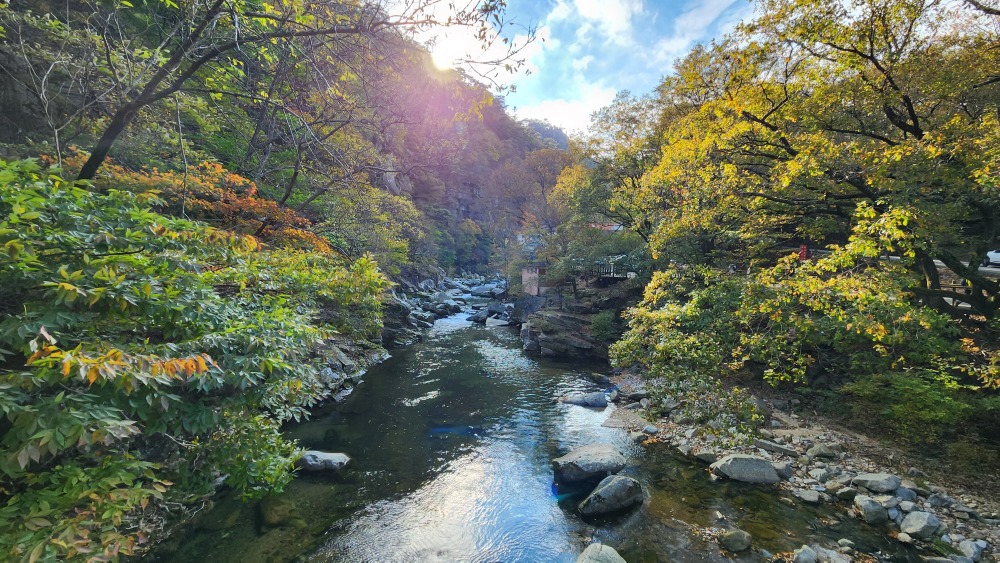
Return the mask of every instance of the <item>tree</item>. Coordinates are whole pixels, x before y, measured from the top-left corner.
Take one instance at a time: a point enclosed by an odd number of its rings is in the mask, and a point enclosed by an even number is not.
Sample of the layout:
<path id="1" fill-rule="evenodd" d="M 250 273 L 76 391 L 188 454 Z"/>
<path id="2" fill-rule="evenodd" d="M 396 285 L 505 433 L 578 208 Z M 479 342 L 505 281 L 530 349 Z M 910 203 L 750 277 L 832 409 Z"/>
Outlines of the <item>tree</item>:
<path id="1" fill-rule="evenodd" d="M 428 0 L 407 4 L 403 13 L 393 13 L 376 2 L 346 2 L 326 3 L 287 1 L 261 6 L 239 0 L 191 0 L 178 4 L 152 1 L 135 4 L 124 2 L 111 5 L 100 2 L 79 6 L 80 13 L 91 17 L 71 18 L 64 22 L 68 33 L 86 33 L 101 40 L 102 71 L 110 75 L 115 88 L 114 99 L 107 108 L 107 121 L 79 175 L 82 180 L 92 179 L 116 140 L 141 111 L 182 91 L 198 75 L 206 71 L 223 75 L 246 76 L 240 67 L 243 54 L 250 51 L 274 64 L 282 53 L 291 53 L 290 43 L 316 38 L 334 43 L 355 38 L 376 46 L 401 41 L 406 32 L 442 25 L 473 27 L 484 42 L 492 37 L 493 24 L 502 25 L 505 3 L 488 0 L 470 3 L 443 17 L 434 14 L 434 1 Z M 521 63 L 513 58 L 519 47 L 509 43 L 507 57 L 492 63 L 516 67 Z M 147 28 L 137 36 L 134 32 L 134 22 L 142 22 Z"/>

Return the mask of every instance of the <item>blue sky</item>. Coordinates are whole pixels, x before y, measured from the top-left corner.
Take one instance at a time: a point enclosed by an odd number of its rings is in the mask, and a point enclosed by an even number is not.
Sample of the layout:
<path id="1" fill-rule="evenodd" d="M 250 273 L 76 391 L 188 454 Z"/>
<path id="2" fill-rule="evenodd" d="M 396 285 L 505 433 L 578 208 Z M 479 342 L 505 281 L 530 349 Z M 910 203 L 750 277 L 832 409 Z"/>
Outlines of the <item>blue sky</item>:
<path id="1" fill-rule="evenodd" d="M 509 0 L 507 15 L 518 24 L 538 26 L 536 41 L 525 49 L 526 67 L 532 72 L 527 77 L 523 73 L 506 80 L 516 86 L 516 92 L 505 95 L 507 104 L 521 118 L 547 119 L 568 132 L 585 129 L 592 112 L 610 103 L 618 90 L 627 89 L 636 94 L 650 93 L 663 76 L 671 72 L 674 60 L 684 55 L 694 45 L 723 35 L 742 19 L 751 15 L 753 6 L 747 0 Z"/>

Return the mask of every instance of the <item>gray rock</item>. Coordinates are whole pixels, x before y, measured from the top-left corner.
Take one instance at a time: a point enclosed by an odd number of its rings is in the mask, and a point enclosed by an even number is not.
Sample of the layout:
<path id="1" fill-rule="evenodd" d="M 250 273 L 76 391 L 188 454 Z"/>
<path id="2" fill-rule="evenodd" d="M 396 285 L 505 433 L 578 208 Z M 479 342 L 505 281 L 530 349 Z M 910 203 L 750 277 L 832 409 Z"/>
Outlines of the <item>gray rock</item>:
<path id="1" fill-rule="evenodd" d="M 793 563 L 817 563 L 817 552 L 807 545 L 803 545 L 798 549 L 793 552 Z"/>
<path id="2" fill-rule="evenodd" d="M 626 563 L 626 560 L 619 555 L 616 550 L 608 546 L 599 543 L 595 543 L 588 546 L 575 562 L 578 563 Z"/>
<path id="3" fill-rule="evenodd" d="M 828 445 L 822 444 L 818 444 L 807 450 L 806 454 L 812 458 L 822 458 L 833 459 L 837 457 L 836 451 Z"/>
<path id="4" fill-rule="evenodd" d="M 878 524 L 888 521 L 888 515 L 887 510 L 871 497 L 860 494 L 854 497 L 853 502 L 863 519 L 870 524 Z"/>
<path id="5" fill-rule="evenodd" d="M 930 539 L 941 524 L 940 520 L 934 515 L 928 512 L 918 511 L 908 513 L 900 525 L 900 531 L 907 534 L 912 537 L 920 539 Z"/>
<path id="6" fill-rule="evenodd" d="M 912 512 L 916 508 L 916 504 L 911 501 L 901 501 L 898 506 L 901 511 L 905 513 Z"/>
<path id="7" fill-rule="evenodd" d="M 766 459 L 754 456 L 742 454 L 731 454 L 714 463 L 710 467 L 714 473 L 738 481 L 753 483 L 770 484 L 776 483 L 781 480 L 771 463 Z"/>
<path id="8" fill-rule="evenodd" d="M 494 290 L 498 289 L 497 284 L 485 284 L 473 287 L 470 290 L 471 295 L 475 297 L 490 297 L 494 296 Z"/>
<path id="9" fill-rule="evenodd" d="M 979 561 L 982 557 L 983 549 L 976 541 L 966 539 L 960 542 L 958 546 L 959 551 L 965 556 L 975 561 Z"/>
<path id="10" fill-rule="evenodd" d="M 813 504 L 817 504 L 821 501 L 820 492 L 810 489 L 804 489 L 802 490 L 797 490 L 793 492 L 793 495 L 797 497 L 807 503 Z"/>
<path id="11" fill-rule="evenodd" d="M 951 506 L 955 504 L 955 500 L 949 496 L 941 493 L 934 493 L 927 498 L 927 502 L 929 506 L 936 507 L 947 507 Z"/>
<path id="12" fill-rule="evenodd" d="M 469 321 L 480 324 L 485 324 L 489 315 L 488 311 L 484 309 L 475 312 L 475 313 L 465 319 Z"/>
<path id="13" fill-rule="evenodd" d="M 731 530 L 722 533 L 719 537 L 719 543 L 725 550 L 736 553 L 748 549 L 752 543 L 752 535 L 742 530 Z"/>
<path id="14" fill-rule="evenodd" d="M 915 501 L 917 498 L 917 494 L 912 490 L 902 486 L 897 488 L 894 494 L 901 501 Z"/>
<path id="15" fill-rule="evenodd" d="M 334 453 L 310 450 L 303 453 L 302 457 L 296 461 L 296 466 L 305 471 L 338 471 L 348 464 L 352 458 L 343 453 Z"/>
<path id="16" fill-rule="evenodd" d="M 884 507 L 888 509 L 896 507 L 900 501 L 897 497 L 889 495 L 877 495 L 873 498 L 878 502 Z"/>
<path id="17" fill-rule="evenodd" d="M 595 515 L 616 512 L 642 503 L 644 497 L 641 486 L 638 481 L 630 477 L 618 475 L 612 475 L 602 480 L 598 485 L 578 506 L 579 511 L 584 515 Z"/>
<path id="18" fill-rule="evenodd" d="M 658 430 L 658 428 L 654 425 L 650 424 L 645 426 L 642 430 L 645 433 L 651 435 L 657 434 Z"/>
<path id="19" fill-rule="evenodd" d="M 576 392 L 561 398 L 562 402 L 575 405 L 582 406 L 599 408 L 607 406 L 607 398 L 603 392 L 596 392 L 588 393 Z"/>
<path id="20" fill-rule="evenodd" d="M 570 482 L 581 481 L 603 476 L 620 471 L 625 465 L 626 461 L 624 457 L 612 444 L 604 443 L 594 443 L 574 450 L 552 461 L 556 478 L 561 481 Z"/>
<path id="21" fill-rule="evenodd" d="M 794 474 L 793 463 L 785 461 L 786 462 L 782 462 L 772 463 L 772 465 L 779 477 L 783 479 L 788 479 Z"/>
<path id="22" fill-rule="evenodd" d="M 704 463 L 710 464 L 715 463 L 718 459 L 717 453 L 711 450 L 707 449 L 701 449 L 694 454 L 695 458 Z"/>
<path id="23" fill-rule="evenodd" d="M 836 491 L 835 495 L 838 499 L 845 500 L 853 500 L 859 493 L 856 489 L 849 487 L 843 487 Z"/>
<path id="24" fill-rule="evenodd" d="M 817 555 L 817 561 L 824 563 L 852 563 L 852 558 L 848 556 L 829 549 L 813 545 L 813 548 Z"/>
<path id="25" fill-rule="evenodd" d="M 769 440 L 757 439 L 754 443 L 755 446 L 761 449 L 771 452 L 789 456 L 794 458 L 798 456 L 798 452 L 796 450 Z"/>
<path id="26" fill-rule="evenodd" d="M 855 476 L 852 482 L 854 485 L 863 487 L 874 492 L 886 493 L 894 491 L 900 487 L 901 479 L 897 476 L 885 473 L 866 473 Z"/>
<path id="27" fill-rule="evenodd" d="M 829 471 L 824 468 L 816 468 L 809 471 L 808 474 L 810 478 L 814 479 L 818 482 L 825 482 L 829 476 Z"/>

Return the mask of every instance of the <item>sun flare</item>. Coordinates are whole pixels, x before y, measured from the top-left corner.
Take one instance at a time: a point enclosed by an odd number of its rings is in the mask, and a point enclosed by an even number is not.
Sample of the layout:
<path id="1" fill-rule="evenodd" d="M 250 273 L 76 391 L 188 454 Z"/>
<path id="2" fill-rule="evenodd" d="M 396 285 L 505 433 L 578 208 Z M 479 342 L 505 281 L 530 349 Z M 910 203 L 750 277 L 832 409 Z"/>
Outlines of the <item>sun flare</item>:
<path id="1" fill-rule="evenodd" d="M 436 37 L 428 46 L 434 65 L 441 70 L 449 70 L 454 68 L 460 64 L 463 59 L 467 58 L 466 54 L 469 50 L 469 40 L 458 35 L 450 35 L 444 34 Z"/>

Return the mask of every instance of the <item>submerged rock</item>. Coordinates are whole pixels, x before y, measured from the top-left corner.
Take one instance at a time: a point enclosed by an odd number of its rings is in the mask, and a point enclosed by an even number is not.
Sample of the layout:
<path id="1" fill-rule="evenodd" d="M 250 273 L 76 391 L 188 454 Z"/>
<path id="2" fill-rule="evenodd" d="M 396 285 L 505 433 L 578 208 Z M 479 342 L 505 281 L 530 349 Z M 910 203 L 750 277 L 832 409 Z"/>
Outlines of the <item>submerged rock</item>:
<path id="1" fill-rule="evenodd" d="M 634 478 L 618 475 L 612 475 L 602 480 L 594 490 L 577 506 L 582 515 L 595 515 L 616 512 L 642 503 L 644 497 L 641 485 Z"/>
<path id="2" fill-rule="evenodd" d="M 731 454 L 714 463 L 710 467 L 714 473 L 734 480 L 751 483 L 770 484 L 776 483 L 781 480 L 770 461 L 759 457 L 743 454 Z"/>
<path id="3" fill-rule="evenodd" d="M 489 312 L 485 308 L 474 313 L 466 318 L 467 321 L 469 321 L 480 324 L 485 324 L 489 316 Z"/>
<path id="4" fill-rule="evenodd" d="M 598 543 L 594 543 L 587 547 L 581 555 L 577 558 L 576 563 L 626 563 L 626 560 L 619 555 L 616 550 L 608 546 Z"/>
<path id="5" fill-rule="evenodd" d="M 743 551 L 749 548 L 752 543 L 752 535 L 742 530 L 732 530 L 721 533 L 719 537 L 719 544 L 726 550 L 734 553 Z"/>
<path id="6" fill-rule="evenodd" d="M 594 443 L 574 450 L 552 461 L 556 479 L 567 482 L 582 481 L 602 476 L 619 471 L 625 466 L 626 459 L 611 443 Z"/>
<path id="7" fill-rule="evenodd" d="M 817 552 L 808 545 L 804 545 L 793 552 L 793 563 L 817 563 Z"/>
<path id="8" fill-rule="evenodd" d="M 300 459 L 296 462 L 296 466 L 305 471 L 338 471 L 350 462 L 350 457 L 343 453 L 334 453 L 310 450 L 305 452 Z"/>
<path id="9" fill-rule="evenodd" d="M 561 398 L 561 401 L 565 403 L 582 406 L 599 408 L 608 406 L 606 395 L 602 392 L 595 392 L 589 393 L 575 392 Z"/>
<path id="10" fill-rule="evenodd" d="M 275 527 L 289 525 L 297 526 L 302 520 L 297 508 L 291 501 L 279 496 L 274 495 L 263 498 L 258 505 L 258 513 L 262 524 L 271 527 Z"/>

